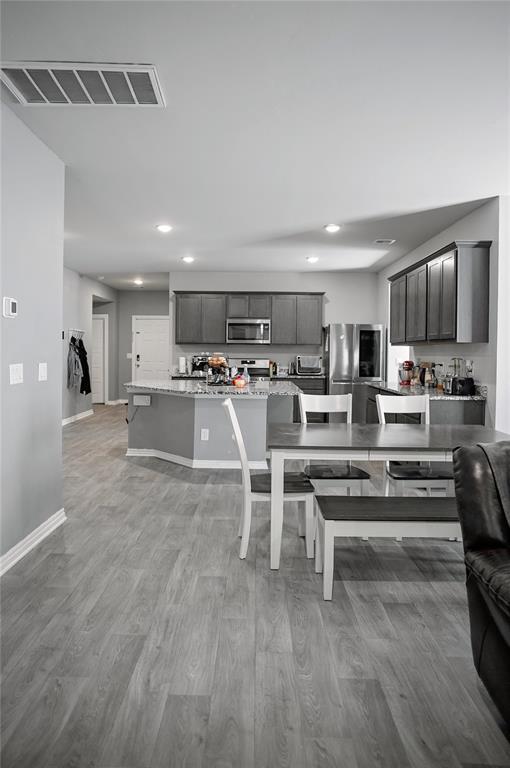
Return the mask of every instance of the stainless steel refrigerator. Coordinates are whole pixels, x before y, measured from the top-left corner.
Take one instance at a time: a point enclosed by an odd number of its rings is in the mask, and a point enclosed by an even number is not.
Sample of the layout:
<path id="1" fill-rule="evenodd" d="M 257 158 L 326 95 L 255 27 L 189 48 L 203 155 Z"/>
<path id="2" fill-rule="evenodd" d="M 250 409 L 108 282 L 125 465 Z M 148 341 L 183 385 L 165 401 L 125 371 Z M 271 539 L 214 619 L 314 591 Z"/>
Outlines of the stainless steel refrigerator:
<path id="1" fill-rule="evenodd" d="M 385 380 L 386 366 L 386 331 L 384 325 L 362 324 L 333 324 L 325 327 L 324 346 L 324 358 L 326 374 L 328 378 L 328 394 L 353 394 L 353 423 L 365 423 L 366 407 L 367 383 L 377 383 Z M 330 416 L 330 421 L 335 421 L 334 417 Z"/>

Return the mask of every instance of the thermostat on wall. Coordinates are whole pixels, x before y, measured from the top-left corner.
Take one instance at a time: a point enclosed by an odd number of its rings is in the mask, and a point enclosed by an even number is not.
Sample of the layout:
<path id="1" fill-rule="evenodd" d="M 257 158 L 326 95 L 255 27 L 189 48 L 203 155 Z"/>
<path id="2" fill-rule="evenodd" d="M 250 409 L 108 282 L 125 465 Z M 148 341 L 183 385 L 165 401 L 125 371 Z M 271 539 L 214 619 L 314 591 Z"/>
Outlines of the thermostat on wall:
<path id="1" fill-rule="evenodd" d="M 9 318 L 13 318 L 17 316 L 18 312 L 18 303 L 17 299 L 12 298 L 8 297 L 3 297 L 3 313 L 4 317 Z"/>

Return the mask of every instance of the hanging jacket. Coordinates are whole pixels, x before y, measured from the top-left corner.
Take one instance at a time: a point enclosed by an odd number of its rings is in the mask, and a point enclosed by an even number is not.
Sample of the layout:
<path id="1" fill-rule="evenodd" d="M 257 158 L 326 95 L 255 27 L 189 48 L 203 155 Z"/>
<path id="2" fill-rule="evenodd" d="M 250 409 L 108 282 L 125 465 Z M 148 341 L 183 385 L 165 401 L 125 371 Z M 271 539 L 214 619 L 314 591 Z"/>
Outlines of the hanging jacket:
<path id="1" fill-rule="evenodd" d="M 91 386 L 89 368 L 87 358 L 87 353 L 83 343 L 82 339 L 79 339 L 77 347 L 79 359 L 81 364 L 82 372 L 82 376 L 80 389 L 80 393 L 86 395 L 91 393 Z"/>
<path id="2" fill-rule="evenodd" d="M 81 383 L 83 373 L 78 351 L 76 339 L 73 336 L 70 340 L 67 361 L 67 386 L 69 389 L 78 388 Z"/>

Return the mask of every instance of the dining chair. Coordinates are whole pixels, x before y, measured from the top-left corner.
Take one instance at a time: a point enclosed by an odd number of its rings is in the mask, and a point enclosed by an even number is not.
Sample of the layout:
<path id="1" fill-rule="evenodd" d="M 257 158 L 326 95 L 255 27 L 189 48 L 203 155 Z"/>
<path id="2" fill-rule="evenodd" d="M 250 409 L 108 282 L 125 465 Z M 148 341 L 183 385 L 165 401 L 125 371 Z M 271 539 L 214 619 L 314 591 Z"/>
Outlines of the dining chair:
<path id="1" fill-rule="evenodd" d="M 304 473 L 312 482 L 316 491 L 323 493 L 327 488 L 342 487 L 346 488 L 347 495 L 351 495 L 351 489 L 357 489 L 360 495 L 364 495 L 364 491 L 368 491 L 366 484 L 370 479 L 370 474 L 348 461 L 335 464 L 312 464 L 305 466 Z M 345 414 L 347 424 L 352 424 L 352 394 L 336 395 L 323 395 L 305 394 L 301 392 L 298 394 L 301 423 L 307 424 L 307 413 L 328 413 Z"/>
<path id="2" fill-rule="evenodd" d="M 245 445 L 238 418 L 233 405 L 231 398 L 227 398 L 223 403 L 231 422 L 234 438 L 239 455 L 242 473 L 243 502 L 238 534 L 241 538 L 240 559 L 246 559 L 250 533 L 252 513 L 252 503 L 256 501 L 270 502 L 271 486 L 271 473 L 261 473 L 251 474 Z M 306 558 L 314 558 L 315 521 L 314 514 L 314 488 L 310 480 L 301 473 L 284 473 L 284 501 L 292 501 L 302 503 L 304 508 L 300 509 L 299 526 L 299 535 L 305 537 Z"/>
<path id="3" fill-rule="evenodd" d="M 386 461 L 384 471 L 384 496 L 390 495 L 403 496 L 406 489 L 425 489 L 428 496 L 432 496 L 432 489 L 443 490 L 446 496 L 454 496 L 454 484 L 452 468 L 449 463 L 431 462 L 416 463 L 408 462 Z M 423 425 L 430 425 L 430 400 L 429 395 L 376 395 L 379 423 L 386 424 L 386 414 L 419 414 Z"/>

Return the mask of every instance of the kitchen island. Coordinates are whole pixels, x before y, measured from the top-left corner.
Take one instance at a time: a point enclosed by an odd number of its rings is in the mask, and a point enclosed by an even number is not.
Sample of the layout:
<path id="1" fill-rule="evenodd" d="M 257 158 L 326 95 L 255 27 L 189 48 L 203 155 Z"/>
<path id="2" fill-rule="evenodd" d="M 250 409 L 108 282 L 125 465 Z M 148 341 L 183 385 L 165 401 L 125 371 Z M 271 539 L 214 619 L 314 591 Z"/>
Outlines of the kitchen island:
<path id="1" fill-rule="evenodd" d="M 128 456 L 152 456 L 193 468 L 238 468 L 240 464 L 230 422 L 222 404 L 226 397 L 231 397 L 241 426 L 251 468 L 266 468 L 266 432 L 268 423 L 291 423 L 293 419 L 293 399 L 300 389 L 290 381 L 256 381 L 242 389 L 232 386 L 212 386 L 203 381 L 177 380 L 148 380 L 124 384 L 128 394 Z"/>

